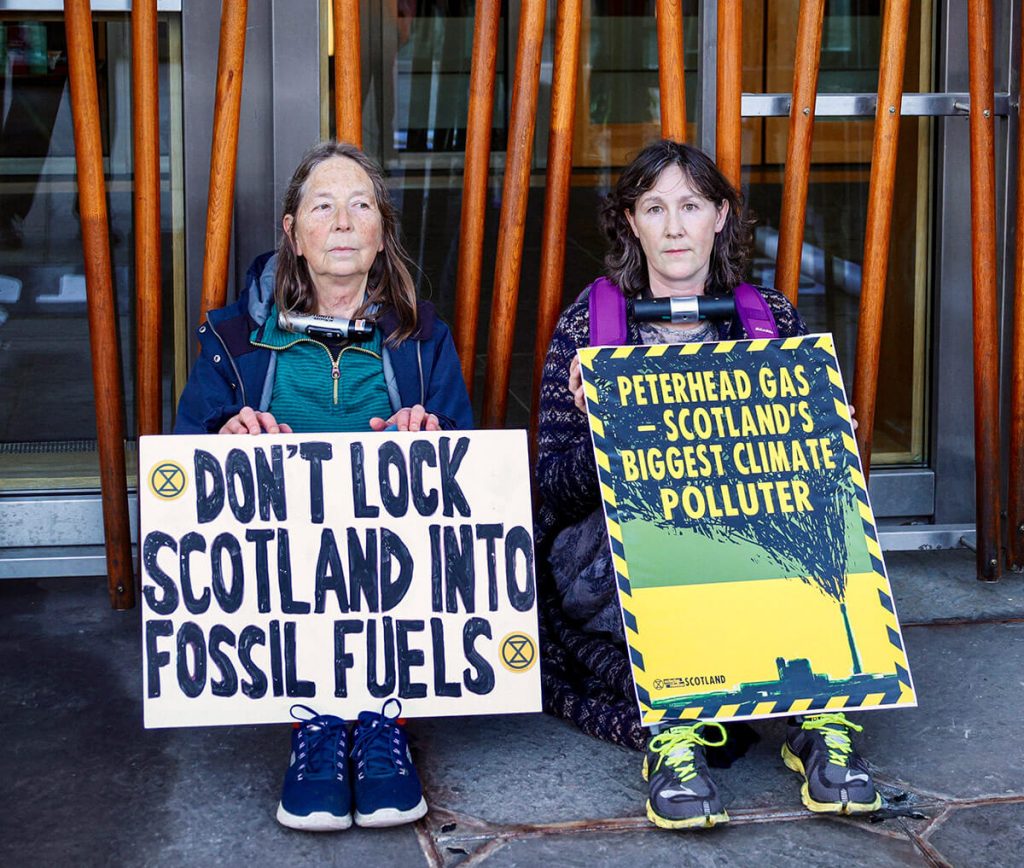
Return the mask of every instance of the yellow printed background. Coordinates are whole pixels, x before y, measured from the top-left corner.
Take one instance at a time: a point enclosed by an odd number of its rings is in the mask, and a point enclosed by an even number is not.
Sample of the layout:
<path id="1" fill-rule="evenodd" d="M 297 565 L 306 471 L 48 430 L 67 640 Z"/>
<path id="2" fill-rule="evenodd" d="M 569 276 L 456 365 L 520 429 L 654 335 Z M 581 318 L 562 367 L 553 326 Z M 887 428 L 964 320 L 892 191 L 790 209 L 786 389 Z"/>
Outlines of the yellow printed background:
<path id="1" fill-rule="evenodd" d="M 655 700 L 674 695 L 694 695 L 737 688 L 744 682 L 777 681 L 776 657 L 810 659 L 813 672 L 838 680 L 852 675 L 852 661 L 838 602 L 798 578 L 752 582 L 709 584 L 685 587 L 637 589 L 623 603 L 637 618 L 638 634 L 627 633 L 629 643 L 644 656 L 644 673 L 636 673 Z M 899 651 L 891 645 L 881 619 L 877 579 L 873 572 L 849 575 L 846 604 L 863 673 L 893 674 Z M 653 690 L 655 678 L 720 675 L 726 676 L 726 684 Z M 727 634 L 719 628 L 723 622 L 729 625 Z M 675 637 L 666 641 L 656 641 L 654 637 Z"/>

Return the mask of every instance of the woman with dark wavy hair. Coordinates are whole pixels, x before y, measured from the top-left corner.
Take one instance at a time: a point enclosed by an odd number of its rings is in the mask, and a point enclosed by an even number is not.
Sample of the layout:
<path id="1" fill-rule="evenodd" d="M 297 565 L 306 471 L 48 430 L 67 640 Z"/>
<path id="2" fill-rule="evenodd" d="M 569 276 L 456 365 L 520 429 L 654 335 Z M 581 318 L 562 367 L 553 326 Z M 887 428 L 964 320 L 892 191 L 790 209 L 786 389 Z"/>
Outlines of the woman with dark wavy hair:
<path id="1" fill-rule="evenodd" d="M 589 295 L 592 285 L 562 313 L 550 345 L 541 383 L 537 470 L 540 504 L 537 525 L 538 562 L 542 571 L 542 673 L 545 702 L 550 712 L 569 718 L 588 733 L 646 751 L 644 769 L 649 785 L 648 818 L 667 828 L 706 828 L 729 820 L 709 771 L 708 760 L 725 766 L 744 752 L 755 736 L 745 723 L 725 728 L 715 721 L 694 721 L 652 734 L 640 725 L 587 419 L 577 348 L 591 344 Z M 743 281 L 752 221 L 744 212 L 742 198 L 702 151 L 684 144 L 664 140 L 644 148 L 622 174 L 604 202 L 599 220 L 609 245 L 605 260 L 607 278 L 628 298 L 668 298 L 730 293 Z M 803 802 L 812 810 L 847 814 L 875 810 L 881 803 L 865 764 L 852 749 L 848 731 L 860 729 L 840 714 L 809 716 L 791 724 L 783 754 L 788 766 L 804 773 Z M 688 324 L 639 322 L 631 317 L 626 321 L 626 342 L 633 345 L 715 341 L 748 337 L 737 318 Z M 776 290 L 758 287 L 783 338 L 808 332 L 794 307 Z"/>
<path id="2" fill-rule="evenodd" d="M 293 174 L 283 203 L 282 236 L 277 252 L 260 257 L 250 268 L 244 288 L 235 304 L 212 312 L 198 330 L 201 352 L 181 398 L 174 433 L 218 433 L 228 435 L 385 430 L 389 427 L 407 431 L 472 428 L 472 412 L 452 337 L 429 303 L 417 300 L 394 209 L 381 171 L 363 152 L 348 144 L 325 142 L 308 151 Z M 428 811 L 404 732 L 387 701 L 381 711 L 363 710 L 352 728 L 338 717 L 295 705 L 302 714 L 291 735 L 291 755 L 276 815 L 282 825 L 308 831 L 342 830 L 354 823 L 371 828 L 413 822 Z"/>
<path id="3" fill-rule="evenodd" d="M 728 182 L 707 155 L 695 148 L 665 139 L 644 149 L 623 172 L 614 188 L 606 197 L 601 207 L 600 224 L 609 246 L 604 260 L 609 278 L 630 298 L 640 297 L 651 289 L 650 264 L 637 228 L 649 221 L 650 206 L 637 217 L 637 202 L 652 190 L 683 178 L 691 196 L 684 213 L 691 214 L 700 210 L 701 206 L 715 207 L 715 232 L 708 260 L 706 277 L 700 284 L 701 293 L 727 294 L 742 281 L 747 262 L 753 220 L 744 213 L 742 197 Z M 654 251 L 654 266 L 658 265 L 657 251 Z M 696 259 L 704 260 L 702 250 Z M 657 274 L 654 278 L 656 284 L 661 276 Z"/>

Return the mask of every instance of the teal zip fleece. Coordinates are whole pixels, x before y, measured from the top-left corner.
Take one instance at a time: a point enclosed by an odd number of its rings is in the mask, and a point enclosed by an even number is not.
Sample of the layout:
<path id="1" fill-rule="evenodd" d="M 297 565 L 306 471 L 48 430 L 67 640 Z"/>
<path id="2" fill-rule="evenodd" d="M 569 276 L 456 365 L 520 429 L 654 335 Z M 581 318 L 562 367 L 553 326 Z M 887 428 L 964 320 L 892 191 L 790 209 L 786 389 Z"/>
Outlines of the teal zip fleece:
<path id="1" fill-rule="evenodd" d="M 257 338 L 260 329 L 253 332 L 250 339 L 253 345 L 274 351 L 277 361 L 275 376 L 269 410 L 279 422 L 287 423 L 296 433 L 368 431 L 370 417 L 389 418 L 392 412 L 382 364 L 382 337 L 378 329 L 369 341 L 353 343 L 338 349 L 303 335 L 285 331 L 277 325 L 277 309 L 275 304 L 268 317 L 267 326 Z"/>

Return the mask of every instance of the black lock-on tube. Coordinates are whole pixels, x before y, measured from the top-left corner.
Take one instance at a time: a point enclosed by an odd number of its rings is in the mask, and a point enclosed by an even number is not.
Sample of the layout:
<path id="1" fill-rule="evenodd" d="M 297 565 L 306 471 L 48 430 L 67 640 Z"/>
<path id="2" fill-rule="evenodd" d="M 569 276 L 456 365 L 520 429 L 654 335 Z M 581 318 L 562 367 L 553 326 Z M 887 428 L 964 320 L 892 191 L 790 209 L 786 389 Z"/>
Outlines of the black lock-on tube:
<path id="1" fill-rule="evenodd" d="M 722 319 L 732 317 L 736 311 L 734 299 L 730 296 L 708 296 L 699 295 L 693 296 L 647 299 L 636 299 L 629 302 L 634 318 L 639 321 L 668 322 L 678 324 L 687 324 L 709 319 Z"/>

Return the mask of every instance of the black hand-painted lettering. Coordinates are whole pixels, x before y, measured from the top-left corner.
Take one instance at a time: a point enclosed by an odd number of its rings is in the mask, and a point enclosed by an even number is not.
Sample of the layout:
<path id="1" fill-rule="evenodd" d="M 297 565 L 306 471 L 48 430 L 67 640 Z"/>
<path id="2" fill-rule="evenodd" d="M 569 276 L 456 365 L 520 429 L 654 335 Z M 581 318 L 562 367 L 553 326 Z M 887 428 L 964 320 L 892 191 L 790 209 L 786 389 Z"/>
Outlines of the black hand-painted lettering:
<path id="1" fill-rule="evenodd" d="M 428 530 L 430 545 L 431 571 L 431 606 L 433 612 L 441 612 L 443 604 L 442 573 L 441 536 L 440 525 L 430 525 Z"/>
<path id="2" fill-rule="evenodd" d="M 254 477 L 248 454 L 240 449 L 231 449 L 228 454 L 225 464 L 226 488 L 229 505 L 233 514 L 238 521 L 244 524 L 248 523 L 255 517 L 256 499 Z M 242 492 L 242 498 L 240 501 L 238 489 L 240 485 Z"/>
<path id="3" fill-rule="evenodd" d="M 441 618 L 430 618 L 432 646 L 432 657 L 434 677 L 434 696 L 457 697 L 462 693 L 460 682 L 449 682 L 446 677 L 446 663 L 444 629 Z"/>
<path id="4" fill-rule="evenodd" d="M 511 604 L 517 611 L 525 612 L 533 607 L 536 594 L 534 556 L 531 536 L 523 526 L 516 526 L 510 529 L 505 539 L 505 562 L 507 593 Z M 524 556 L 525 568 L 525 587 L 520 590 L 516 578 L 518 558 L 519 552 Z"/>
<path id="5" fill-rule="evenodd" d="M 365 625 L 361 619 L 334 621 L 334 665 L 335 679 L 334 696 L 340 698 L 348 697 L 347 684 L 347 673 L 354 665 L 354 656 L 345 650 L 346 635 L 362 633 Z"/>
<path id="6" fill-rule="evenodd" d="M 239 662 L 249 677 L 249 682 L 243 679 L 241 683 L 241 693 L 252 699 L 258 699 L 266 695 L 268 684 L 267 678 L 263 671 L 256 665 L 252 658 L 252 648 L 257 645 L 266 645 L 266 632 L 261 628 L 254 625 L 248 625 L 242 631 L 238 641 Z"/>
<path id="7" fill-rule="evenodd" d="M 451 451 L 450 437 L 442 437 L 439 442 L 440 468 L 440 474 L 443 508 L 443 514 L 449 517 L 453 516 L 456 508 L 463 517 L 470 517 L 470 507 L 455 477 L 469 447 L 469 438 L 461 437 L 456 441 L 454 451 Z"/>
<path id="8" fill-rule="evenodd" d="M 472 614 L 475 610 L 475 558 L 472 525 L 459 525 L 457 538 L 455 528 L 448 526 L 443 527 L 446 604 L 446 610 L 451 614 L 459 611 L 457 596 L 461 599 L 464 611 Z"/>
<path id="9" fill-rule="evenodd" d="M 287 520 L 287 507 L 282 448 L 279 444 L 270 448 L 271 459 L 268 464 L 264 448 L 257 448 L 255 454 L 256 481 L 260 518 L 264 521 L 270 521 L 271 510 L 279 523 Z"/>
<path id="10" fill-rule="evenodd" d="M 396 620 L 396 646 L 398 661 L 398 695 L 400 699 L 415 698 L 424 698 L 427 694 L 427 687 L 425 683 L 412 681 L 411 669 L 423 666 L 425 658 L 424 653 L 421 649 L 409 647 L 408 633 L 423 631 L 425 627 L 424 620 L 400 620 Z"/>
<path id="11" fill-rule="evenodd" d="M 210 681 L 211 694 L 215 696 L 233 696 L 238 690 L 238 677 L 234 666 L 230 659 L 220 646 L 225 644 L 235 648 L 235 634 L 224 625 L 216 624 L 209 631 L 209 660 L 221 673 L 220 679 Z"/>
<path id="12" fill-rule="evenodd" d="M 194 592 L 191 580 L 191 568 L 190 555 L 194 552 L 206 553 L 207 545 L 204 536 L 196 532 L 188 532 L 182 538 L 179 545 L 179 579 L 183 601 L 188 612 L 192 614 L 202 614 L 208 610 L 211 600 L 210 588 L 205 588 L 197 598 Z"/>
<path id="13" fill-rule="evenodd" d="M 378 540 L 376 528 L 368 528 L 365 532 L 365 543 L 360 543 L 358 532 L 356 528 L 347 528 L 347 540 L 349 575 L 349 602 L 351 611 L 362 611 L 361 598 L 365 600 L 368 612 L 380 612 L 379 593 L 378 589 L 379 573 Z"/>
<path id="14" fill-rule="evenodd" d="M 483 636 L 489 639 L 493 638 L 489 622 L 482 618 L 474 617 L 467 620 L 463 629 L 463 642 L 464 654 L 467 661 L 474 669 L 475 673 L 468 668 L 463 671 L 463 682 L 468 690 L 478 695 L 488 695 L 494 688 L 495 680 L 494 671 L 489 662 L 476 650 L 475 643 L 478 637 Z"/>
<path id="15" fill-rule="evenodd" d="M 341 613 L 348 613 L 349 607 L 345 578 L 340 555 L 333 530 L 325 527 L 321 533 L 321 538 L 315 577 L 314 612 L 324 613 L 326 605 L 325 601 L 328 590 L 334 592 L 338 608 Z"/>
<path id="16" fill-rule="evenodd" d="M 157 597 L 157 589 L 150 585 L 143 585 L 142 593 L 148 607 L 157 615 L 170 615 L 177 609 L 179 600 L 177 587 L 174 581 L 158 564 L 158 556 L 161 548 L 168 548 L 176 553 L 178 547 L 173 537 L 161 531 L 151 531 L 146 535 L 143 545 L 142 563 L 145 574 L 158 585 L 162 595 Z"/>
<path id="17" fill-rule="evenodd" d="M 438 509 L 439 497 L 437 490 L 432 488 L 428 491 L 424 489 L 423 474 L 424 465 L 436 468 L 437 464 L 436 452 L 433 442 L 426 440 L 416 440 L 410 447 L 410 486 L 414 507 L 421 516 L 432 516 Z"/>
<path id="18" fill-rule="evenodd" d="M 209 452 L 197 449 L 194 453 L 194 473 L 196 496 L 196 511 L 198 524 L 207 523 L 215 520 L 223 508 L 225 497 L 225 488 L 221 466 L 217 458 Z"/>
<path id="19" fill-rule="evenodd" d="M 259 613 L 270 613 L 270 585 L 268 557 L 268 543 L 274 538 L 275 532 L 269 529 L 247 529 L 245 533 L 246 540 L 255 543 L 257 603 Z"/>
<path id="20" fill-rule="evenodd" d="M 182 624 L 177 633 L 177 677 L 179 688 L 188 698 L 196 698 L 202 693 L 206 683 L 207 661 L 205 636 L 202 629 L 194 622 L 189 621 Z M 192 666 L 190 671 L 189 660 L 191 650 Z"/>
<path id="21" fill-rule="evenodd" d="M 290 697 L 314 697 L 316 693 L 315 681 L 300 679 L 297 670 L 297 653 L 296 622 L 286 621 L 284 625 L 284 646 L 285 668 L 286 694 Z"/>
<path id="22" fill-rule="evenodd" d="M 222 533 L 215 538 L 212 544 L 210 553 L 212 572 L 211 582 L 214 596 L 221 609 L 227 613 L 237 612 L 243 602 L 244 586 L 244 573 L 241 547 L 237 539 L 231 533 Z M 226 550 L 231 568 L 231 588 L 225 586 L 223 564 L 223 554 Z"/>
<path id="23" fill-rule="evenodd" d="M 269 642 L 271 677 L 272 691 L 274 697 L 284 696 L 284 686 L 282 662 L 282 651 L 280 622 L 276 619 L 269 622 Z"/>
<path id="24" fill-rule="evenodd" d="M 157 642 L 158 638 L 173 636 L 173 623 L 169 620 L 150 620 L 145 622 L 145 633 L 147 676 L 147 697 L 154 698 L 161 696 L 160 669 L 170 663 L 170 652 L 157 650 Z"/>
<path id="25" fill-rule="evenodd" d="M 394 533 L 386 528 L 381 528 L 380 535 L 381 562 L 380 567 L 380 611 L 389 611 L 396 607 L 404 598 L 410 586 L 413 575 L 413 563 L 411 554 L 403 541 Z M 393 577 L 393 563 L 397 563 L 397 576 Z"/>
<path id="26" fill-rule="evenodd" d="M 394 694 L 396 683 L 395 656 L 395 641 L 393 619 L 389 616 L 384 616 L 379 622 L 375 619 L 368 620 L 366 625 L 367 635 L 367 662 L 366 675 L 368 692 L 375 698 L 384 698 Z M 383 681 L 378 681 L 378 659 L 383 659 L 385 672 Z M 378 650 L 377 638 L 378 626 L 382 633 L 383 647 Z"/>
<path id="27" fill-rule="evenodd" d="M 489 611 L 493 612 L 497 610 L 498 604 L 497 568 L 496 559 L 496 540 L 501 539 L 504 534 L 504 528 L 502 522 L 493 524 L 476 524 L 476 539 L 486 541 L 486 557 L 488 576 L 488 599 Z"/>
<path id="28" fill-rule="evenodd" d="M 373 518 L 379 516 L 379 506 L 367 504 L 367 493 L 365 477 L 365 463 L 362 443 L 354 442 L 350 446 L 353 504 L 354 516 L 358 518 Z"/>
<path id="29" fill-rule="evenodd" d="M 378 452 L 378 475 L 379 489 L 382 505 L 391 516 L 402 517 L 407 513 L 409 500 L 409 485 L 405 457 L 398 445 L 391 441 L 385 441 L 380 446 Z M 397 477 L 397 482 L 392 477 L 392 467 Z"/>
<path id="30" fill-rule="evenodd" d="M 322 462 L 330 460 L 333 456 L 331 443 L 314 441 L 300 444 L 299 454 L 301 458 L 309 462 L 310 483 L 309 487 L 310 501 L 310 520 L 317 525 L 324 522 L 323 474 Z"/>
<path id="31" fill-rule="evenodd" d="M 286 614 L 308 614 L 311 608 L 310 603 L 303 601 L 296 601 L 293 596 L 290 550 L 288 530 L 280 527 L 277 535 L 278 573 L 281 613 Z"/>

